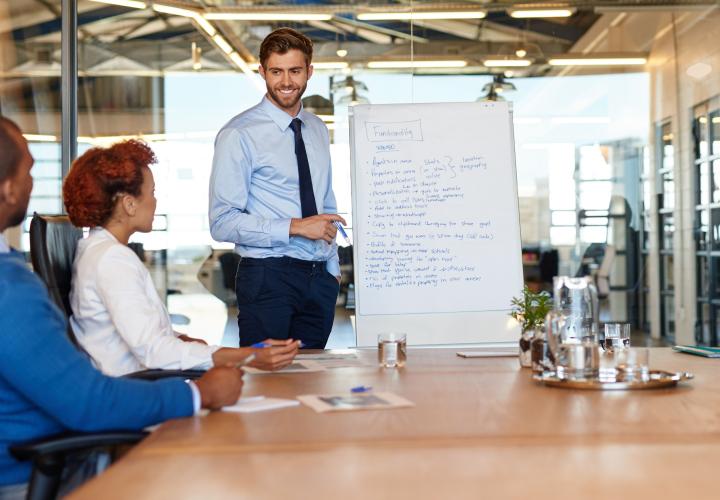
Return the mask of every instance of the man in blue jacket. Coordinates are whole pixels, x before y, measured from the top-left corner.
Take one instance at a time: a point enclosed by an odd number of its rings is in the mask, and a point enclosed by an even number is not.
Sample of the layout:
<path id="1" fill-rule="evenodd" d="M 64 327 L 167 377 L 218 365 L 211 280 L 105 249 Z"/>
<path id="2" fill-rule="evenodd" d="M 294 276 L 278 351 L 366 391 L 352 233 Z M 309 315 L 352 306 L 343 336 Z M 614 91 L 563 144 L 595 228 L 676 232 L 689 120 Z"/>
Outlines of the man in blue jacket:
<path id="1" fill-rule="evenodd" d="M 33 159 L 19 128 L 10 120 L 0 117 L 0 499 L 23 498 L 30 475 L 31 464 L 16 461 L 7 451 L 10 445 L 69 430 L 87 432 L 107 430 L 137 430 L 168 419 L 191 416 L 202 408 L 217 408 L 237 402 L 242 388 L 242 371 L 234 367 L 213 368 L 197 381 L 188 383 L 176 378 L 154 382 L 113 378 L 102 375 L 67 339 L 64 315 L 51 302 L 46 287 L 28 268 L 20 254 L 10 249 L 2 233 L 5 229 L 19 224 L 24 220 L 33 184 L 31 173 Z"/>

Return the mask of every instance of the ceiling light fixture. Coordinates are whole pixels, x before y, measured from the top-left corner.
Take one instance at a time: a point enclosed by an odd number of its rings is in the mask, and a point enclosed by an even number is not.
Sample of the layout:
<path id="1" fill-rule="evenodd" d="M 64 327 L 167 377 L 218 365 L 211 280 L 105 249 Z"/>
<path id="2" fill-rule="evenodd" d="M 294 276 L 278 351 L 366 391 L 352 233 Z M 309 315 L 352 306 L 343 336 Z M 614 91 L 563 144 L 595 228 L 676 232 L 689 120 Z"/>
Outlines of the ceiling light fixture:
<path id="1" fill-rule="evenodd" d="M 365 95 L 369 88 L 362 82 L 353 78 L 353 76 L 349 75 L 343 79 L 331 83 L 331 91 L 336 93 L 340 96 L 336 103 L 339 105 L 346 105 L 350 107 L 360 104 L 367 104 L 370 102 L 366 95 Z"/>
<path id="2" fill-rule="evenodd" d="M 200 13 L 195 11 L 162 4 L 154 3 L 152 7 L 156 12 L 190 18 L 194 20 L 208 35 L 212 37 L 216 35 L 217 31 Z"/>
<path id="3" fill-rule="evenodd" d="M 576 10 L 572 9 L 519 9 L 509 11 L 510 16 L 514 18 L 563 18 L 572 16 Z"/>
<path id="4" fill-rule="evenodd" d="M 699 62 L 690 66 L 686 70 L 686 74 L 692 78 L 699 80 L 704 78 L 709 75 L 712 71 L 712 66 L 708 64 L 703 62 Z"/>
<path id="5" fill-rule="evenodd" d="M 504 92 L 516 91 L 515 85 L 510 82 L 505 82 L 503 75 L 494 75 L 492 81 L 484 85 L 482 89 L 483 95 L 476 101 L 505 101 L 505 98 L 499 95 Z"/>
<path id="6" fill-rule="evenodd" d="M 515 55 L 519 58 L 524 58 L 527 54 L 527 50 L 520 48 L 515 51 Z"/>
<path id="7" fill-rule="evenodd" d="M 148 6 L 143 1 L 133 0 L 90 0 L 97 3 L 101 3 L 120 6 L 137 9 L 144 9 Z"/>
<path id="8" fill-rule="evenodd" d="M 231 60 L 251 81 L 260 91 L 265 91 L 265 85 L 262 79 L 258 75 L 254 73 L 251 67 L 238 53 L 233 51 L 227 55 Z"/>
<path id="9" fill-rule="evenodd" d="M 205 18 L 211 20 L 230 20 L 253 21 L 330 21 L 334 15 L 330 14 L 292 12 L 257 11 L 255 12 L 212 12 L 205 14 Z"/>
<path id="10" fill-rule="evenodd" d="M 644 65 L 648 62 L 646 57 L 594 57 L 590 56 L 586 57 L 579 57 L 553 57 L 548 60 L 548 64 L 555 66 L 621 66 Z"/>
<path id="11" fill-rule="evenodd" d="M 32 142 L 58 142 L 59 138 L 53 135 L 37 134 L 23 134 L 23 136 L 27 141 Z"/>
<path id="12" fill-rule="evenodd" d="M 210 36 L 214 36 L 217 32 L 213 25 L 203 17 L 201 15 L 193 16 L 193 18 L 204 31 Z"/>
<path id="13" fill-rule="evenodd" d="M 357 19 L 363 21 L 401 20 L 441 20 L 464 19 L 482 19 L 486 17 L 486 11 L 450 11 L 390 12 L 365 12 L 357 14 Z"/>
<path id="14" fill-rule="evenodd" d="M 463 60 L 442 60 L 414 61 L 404 60 L 402 61 L 372 61 L 367 63 L 367 67 L 370 69 L 396 69 L 419 68 L 458 68 L 467 66 L 467 61 Z"/>
<path id="15" fill-rule="evenodd" d="M 222 51 L 229 55 L 234 51 L 233 47 L 219 34 L 217 34 L 211 38 L 218 46 Z"/>
<path id="16" fill-rule="evenodd" d="M 484 66 L 489 67 L 526 67 L 531 65 L 532 61 L 528 59 L 487 59 L 483 61 Z"/>
<path id="17" fill-rule="evenodd" d="M 251 65 L 246 62 L 237 52 L 231 51 L 228 55 L 231 60 L 244 72 L 249 75 L 255 76 Z"/>
<path id="18" fill-rule="evenodd" d="M 348 52 L 346 49 L 338 49 L 336 52 L 337 56 L 342 58 L 343 57 L 347 56 Z"/>
<path id="19" fill-rule="evenodd" d="M 197 71 L 202 69 L 202 61 L 201 59 L 202 49 L 198 46 L 196 42 L 191 42 L 191 56 L 192 66 L 193 70 Z"/>
<path id="20" fill-rule="evenodd" d="M 191 18 L 199 15 L 199 13 L 195 11 L 157 3 L 153 3 L 152 7 L 154 11 L 178 16 Z"/>
<path id="21" fill-rule="evenodd" d="M 326 61 L 324 62 L 313 62 L 312 65 L 314 69 L 344 69 L 349 67 L 348 63 L 344 61 L 339 61 L 335 62 L 331 61 Z"/>

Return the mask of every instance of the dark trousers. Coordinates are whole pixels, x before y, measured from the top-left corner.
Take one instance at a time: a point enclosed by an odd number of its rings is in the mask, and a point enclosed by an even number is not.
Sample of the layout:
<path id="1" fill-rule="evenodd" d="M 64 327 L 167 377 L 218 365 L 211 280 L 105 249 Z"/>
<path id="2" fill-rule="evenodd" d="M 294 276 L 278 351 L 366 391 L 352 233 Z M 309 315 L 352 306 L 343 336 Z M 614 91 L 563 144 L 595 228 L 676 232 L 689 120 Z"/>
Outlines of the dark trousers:
<path id="1" fill-rule="evenodd" d="M 289 257 L 258 259 L 242 258 L 238 267 L 236 286 L 240 346 L 248 346 L 268 338 L 281 339 L 300 339 L 306 348 L 324 349 L 331 331 L 339 287 L 338 280 L 327 271 L 325 262 L 301 260 Z"/>

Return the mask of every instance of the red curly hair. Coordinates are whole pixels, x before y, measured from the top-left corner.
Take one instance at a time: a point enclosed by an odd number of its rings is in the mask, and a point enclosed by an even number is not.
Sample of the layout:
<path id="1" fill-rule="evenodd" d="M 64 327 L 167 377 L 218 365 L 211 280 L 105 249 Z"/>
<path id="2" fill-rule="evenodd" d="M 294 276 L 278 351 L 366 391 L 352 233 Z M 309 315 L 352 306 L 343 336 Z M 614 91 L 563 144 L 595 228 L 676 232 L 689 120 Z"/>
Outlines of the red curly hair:
<path id="1" fill-rule="evenodd" d="M 89 150 L 74 161 L 63 186 L 64 203 L 72 223 L 79 227 L 92 227 L 104 225 L 110 218 L 117 202 L 116 195 L 120 193 L 140 196 L 143 179 L 142 169 L 157 162 L 155 154 L 147 144 L 139 140 L 132 139 L 117 143 L 107 148 L 96 147 Z"/>

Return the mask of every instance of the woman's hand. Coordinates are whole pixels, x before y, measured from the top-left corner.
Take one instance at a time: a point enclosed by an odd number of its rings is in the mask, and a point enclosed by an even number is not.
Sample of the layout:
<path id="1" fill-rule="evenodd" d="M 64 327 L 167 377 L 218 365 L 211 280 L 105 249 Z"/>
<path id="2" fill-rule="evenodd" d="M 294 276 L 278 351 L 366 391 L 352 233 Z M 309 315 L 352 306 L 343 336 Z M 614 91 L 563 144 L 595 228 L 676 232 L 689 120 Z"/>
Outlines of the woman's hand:
<path id="1" fill-rule="evenodd" d="M 268 346 L 263 348 L 253 348 L 252 350 L 255 354 L 255 360 L 250 363 L 249 366 L 268 371 L 277 370 L 289 365 L 293 360 L 297 354 L 301 342 L 290 339 L 284 340 L 267 339 L 262 342 Z"/>
<path id="2" fill-rule="evenodd" d="M 230 363 L 236 365 L 243 362 L 249 355 L 255 354 L 255 358 L 248 366 L 268 371 L 278 370 L 287 366 L 292 362 L 298 351 L 301 341 L 268 339 L 262 342 L 268 347 L 260 348 L 253 348 L 249 347 L 237 348 L 222 348 L 217 350 L 212 356 L 213 362 L 215 366 L 224 366 Z"/>

